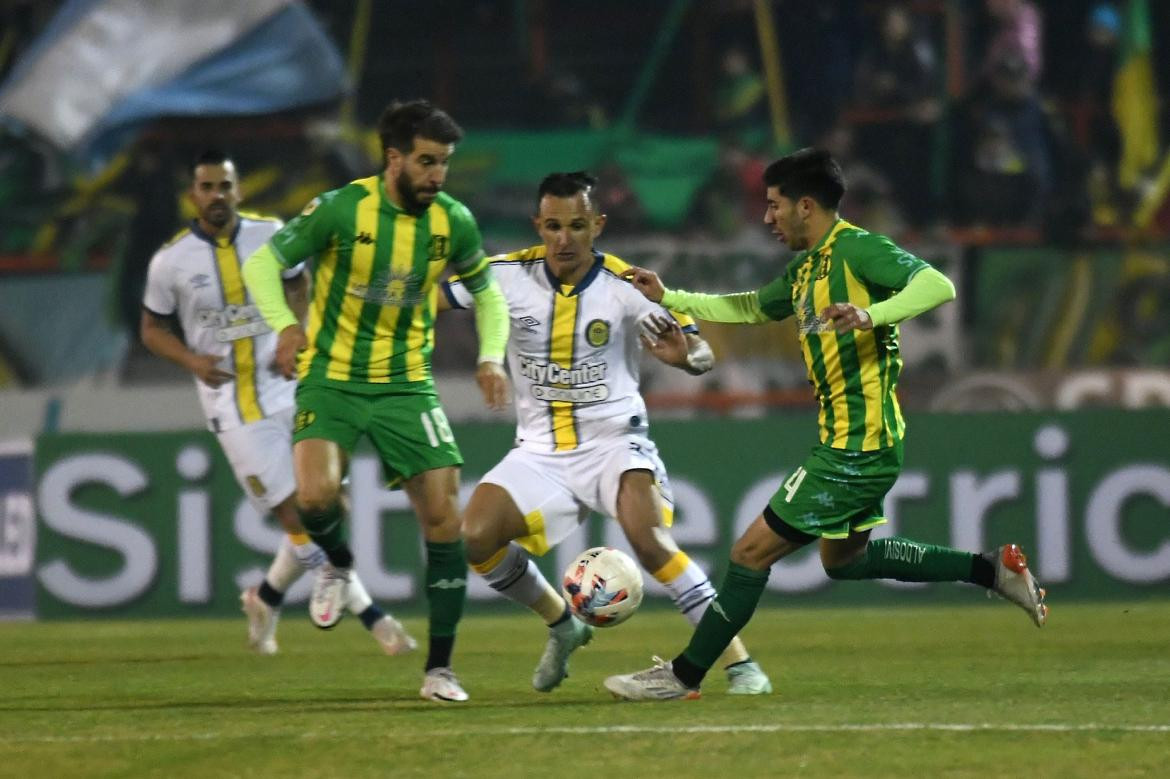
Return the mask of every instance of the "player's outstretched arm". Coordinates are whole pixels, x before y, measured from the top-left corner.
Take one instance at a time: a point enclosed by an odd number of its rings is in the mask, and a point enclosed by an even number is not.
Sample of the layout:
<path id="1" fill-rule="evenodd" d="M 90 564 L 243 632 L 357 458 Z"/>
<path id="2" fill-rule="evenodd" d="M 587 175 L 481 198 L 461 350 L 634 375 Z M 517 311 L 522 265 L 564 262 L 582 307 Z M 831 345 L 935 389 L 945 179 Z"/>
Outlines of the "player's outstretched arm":
<path id="1" fill-rule="evenodd" d="M 761 323 L 773 320 L 762 311 L 757 291 L 719 295 L 684 291 L 665 288 L 657 274 L 644 268 L 633 266 L 623 271 L 621 276 L 629 281 L 649 300 L 660 303 L 666 308 L 708 321 L 731 323 Z"/>
<path id="2" fill-rule="evenodd" d="M 826 308 L 821 314 L 822 319 L 832 323 L 837 332 L 842 333 L 853 329 L 868 330 L 878 326 L 897 323 L 921 314 L 955 298 L 956 292 L 952 282 L 942 273 L 932 267 L 926 266 L 913 276 L 904 288 L 887 299 L 874 304 L 866 309 L 847 303 L 835 303 Z"/>
<path id="3" fill-rule="evenodd" d="M 295 378 L 297 354 L 307 346 L 307 338 L 295 314 L 286 300 L 281 275 L 282 266 L 269 245 L 265 244 L 254 252 L 242 266 L 242 275 L 249 294 L 255 302 L 259 311 L 272 330 L 279 334 L 276 351 L 272 368 L 287 379 Z"/>

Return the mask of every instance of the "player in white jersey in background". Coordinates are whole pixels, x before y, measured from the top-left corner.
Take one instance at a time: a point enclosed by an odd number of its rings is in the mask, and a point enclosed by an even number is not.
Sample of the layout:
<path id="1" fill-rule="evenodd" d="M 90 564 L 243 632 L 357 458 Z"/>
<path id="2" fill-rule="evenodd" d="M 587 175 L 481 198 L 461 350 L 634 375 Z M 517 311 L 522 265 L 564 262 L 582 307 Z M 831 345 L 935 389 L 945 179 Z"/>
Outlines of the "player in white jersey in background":
<path id="1" fill-rule="evenodd" d="M 617 519 L 642 566 L 666 587 L 679 610 L 694 626 L 716 594 L 707 576 L 676 544 L 668 531 L 673 515 L 672 498 L 664 466 L 648 433 L 647 411 L 639 390 L 639 366 L 643 346 L 662 361 L 696 375 L 709 371 L 715 359 L 690 318 L 672 315 L 646 299 L 618 275 L 629 266 L 620 259 L 592 248 L 605 223 L 605 215 L 597 213 L 591 189 L 596 180 L 584 172 L 550 174 L 540 184 L 534 225 L 544 245 L 492 258 L 492 271 L 508 300 L 511 322 L 507 359 L 513 385 L 518 424 L 515 448 L 482 478 L 464 511 L 463 528 L 469 563 L 495 590 L 537 613 L 549 627 L 549 638 L 532 680 L 535 690 L 549 692 L 567 677 L 569 654 L 590 641 L 594 629 L 572 616 L 559 592 L 541 574 L 528 554 L 542 555 L 569 535 L 593 511 Z M 742 694 L 771 693 L 771 683 L 737 637 L 723 655 L 731 693 Z M 446 283 L 438 308 L 468 308 L 474 301 L 457 277 Z"/>
<path id="2" fill-rule="evenodd" d="M 248 618 L 249 645 L 266 656 L 277 652 L 276 627 L 285 591 L 305 572 L 323 564 L 325 554 L 308 538 L 295 509 L 291 434 L 293 423 L 295 384 L 271 369 L 277 340 L 247 295 L 239 269 L 244 260 L 282 226 L 279 220 L 242 215 L 237 209 L 241 196 L 235 163 L 224 153 L 209 149 L 198 156 L 191 167 L 192 183 L 189 195 L 198 217 L 151 257 L 139 333 L 146 348 L 192 372 L 203 411 L 248 499 L 260 514 L 273 513 L 286 533 L 262 583 L 241 593 L 241 605 Z M 376 606 L 355 575 L 346 607 L 356 614 L 387 653 L 400 654 L 416 647 L 399 622 Z M 285 272 L 285 291 L 291 307 L 302 316 L 306 308 L 308 279 L 302 266 Z M 172 331 L 176 319 L 183 338 Z"/>

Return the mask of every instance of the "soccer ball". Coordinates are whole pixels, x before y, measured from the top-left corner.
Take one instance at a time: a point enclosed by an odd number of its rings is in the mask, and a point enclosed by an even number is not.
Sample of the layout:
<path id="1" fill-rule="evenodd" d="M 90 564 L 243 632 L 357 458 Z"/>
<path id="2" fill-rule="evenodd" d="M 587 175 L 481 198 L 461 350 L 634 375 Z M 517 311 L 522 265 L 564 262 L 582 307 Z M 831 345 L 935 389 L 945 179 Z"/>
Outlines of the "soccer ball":
<path id="1" fill-rule="evenodd" d="M 638 609 L 643 597 L 643 578 L 637 565 L 630 556 L 617 549 L 609 547 L 594 547 L 579 554 L 564 572 L 562 591 L 572 613 L 584 622 L 597 627 L 611 627 L 628 619 Z"/>

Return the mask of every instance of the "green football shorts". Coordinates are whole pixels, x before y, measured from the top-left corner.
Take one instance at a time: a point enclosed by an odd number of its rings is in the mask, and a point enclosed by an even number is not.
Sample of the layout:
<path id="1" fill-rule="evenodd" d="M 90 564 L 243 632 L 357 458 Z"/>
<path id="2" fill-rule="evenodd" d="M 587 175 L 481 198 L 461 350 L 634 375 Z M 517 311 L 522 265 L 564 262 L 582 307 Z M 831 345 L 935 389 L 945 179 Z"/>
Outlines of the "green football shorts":
<path id="1" fill-rule="evenodd" d="M 427 470 L 462 465 L 463 459 L 449 424 L 435 394 L 372 394 L 353 393 L 330 387 L 299 385 L 296 391 L 296 412 L 293 435 L 293 443 L 307 439 L 324 439 L 337 443 L 347 454 L 352 454 L 361 436 L 367 435 L 381 461 L 387 485 L 392 488 L 399 486 L 402 481 Z"/>
<path id="2" fill-rule="evenodd" d="M 898 477 L 903 463 L 903 447 L 900 441 L 892 447 L 866 452 L 835 449 L 822 444 L 814 448 L 803 464 L 794 470 L 770 500 L 764 516 L 770 527 L 781 536 L 797 542 L 808 542 L 818 538 L 838 539 L 847 537 L 852 532 L 866 530 L 886 522 L 882 502 Z"/>

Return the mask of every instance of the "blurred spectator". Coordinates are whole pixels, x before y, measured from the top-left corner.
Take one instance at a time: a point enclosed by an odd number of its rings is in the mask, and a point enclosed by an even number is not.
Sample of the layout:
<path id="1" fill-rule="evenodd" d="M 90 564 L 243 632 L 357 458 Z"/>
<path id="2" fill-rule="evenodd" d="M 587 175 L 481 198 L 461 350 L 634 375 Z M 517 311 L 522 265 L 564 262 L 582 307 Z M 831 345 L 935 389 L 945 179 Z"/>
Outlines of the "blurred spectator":
<path id="1" fill-rule="evenodd" d="M 841 167 L 846 181 L 846 194 L 841 203 L 841 214 L 851 222 L 866 225 L 866 229 L 897 239 L 905 229 L 906 223 L 894 194 L 894 189 L 888 178 L 878 169 L 857 156 L 854 151 L 855 128 L 841 120 L 820 141 L 819 146 L 829 151 Z"/>
<path id="2" fill-rule="evenodd" d="M 646 225 L 643 208 L 624 171 L 617 162 L 609 162 L 600 169 L 597 176 L 598 182 L 594 199 L 601 214 L 607 215 L 606 230 L 611 233 L 630 233 L 645 229 Z"/>
<path id="3" fill-rule="evenodd" d="M 907 6 L 897 2 L 883 10 L 877 37 L 867 45 L 859 63 L 855 79 L 856 119 L 859 123 L 859 145 L 864 156 L 878 166 L 893 185 L 893 192 L 913 223 L 926 224 L 935 216 L 934 201 L 929 187 L 933 136 L 943 109 L 939 95 L 941 78 L 935 44 L 925 29 L 916 26 Z"/>
<path id="4" fill-rule="evenodd" d="M 1043 64 L 1042 35 L 1042 21 L 1040 12 L 1030 0 L 986 0 L 986 8 L 996 26 L 987 49 L 982 70 L 984 77 L 989 78 L 993 70 L 1004 60 L 1021 60 L 1024 64 L 1024 76 L 1033 87 L 1038 84 Z"/>
<path id="5" fill-rule="evenodd" d="M 769 119 L 764 80 L 749 62 L 747 53 L 740 46 L 733 46 L 724 52 L 720 65 L 720 75 L 715 87 L 715 101 L 714 110 L 716 131 L 722 136 L 732 135 L 747 145 L 755 145 L 767 137 Z"/>
<path id="6" fill-rule="evenodd" d="M 956 217 L 961 223 L 998 226 L 1038 225 L 1046 210 L 1046 199 L 1053 188 L 1047 119 L 1035 92 L 1028 65 L 1021 57 L 1006 56 L 997 62 L 984 85 L 973 93 L 960 113 L 956 130 L 956 157 L 952 181 L 956 200 Z"/>
<path id="7" fill-rule="evenodd" d="M 588 94 L 583 80 L 576 74 L 565 70 L 551 69 L 530 80 L 523 102 L 525 109 L 524 123 L 531 126 L 554 127 L 587 127 L 593 129 L 603 129 L 609 122 L 604 108 Z"/>
<path id="8" fill-rule="evenodd" d="M 783 59 L 783 78 L 788 94 L 791 118 L 795 138 L 818 138 L 836 122 L 843 104 L 852 93 L 856 46 L 854 38 L 857 4 L 843 0 L 779 0 L 775 14 Z"/>
<path id="9" fill-rule="evenodd" d="M 859 105 L 910 112 L 924 121 L 937 119 L 941 109 L 938 98 L 939 70 L 935 44 L 921 28 L 916 28 L 908 8 L 902 3 L 895 3 L 884 10 L 878 29 L 878 37 L 867 45 L 859 62 L 855 78 L 855 95 Z"/>
<path id="10" fill-rule="evenodd" d="M 758 223 L 762 218 L 765 195 L 763 173 L 768 161 L 752 153 L 734 137 L 728 136 L 721 141 L 719 152 L 719 164 L 711 178 L 697 194 L 688 224 L 720 239 L 730 239 L 746 225 Z"/>
<path id="11" fill-rule="evenodd" d="M 1091 9 L 1085 33 L 1085 45 L 1079 61 L 1078 106 L 1084 118 L 1083 134 L 1088 154 L 1088 193 L 1092 206 L 1092 222 L 1098 225 L 1115 225 L 1119 219 L 1115 173 L 1121 147 L 1120 134 L 1111 112 L 1111 101 L 1119 51 L 1120 15 L 1113 3 L 1102 3 Z"/>

